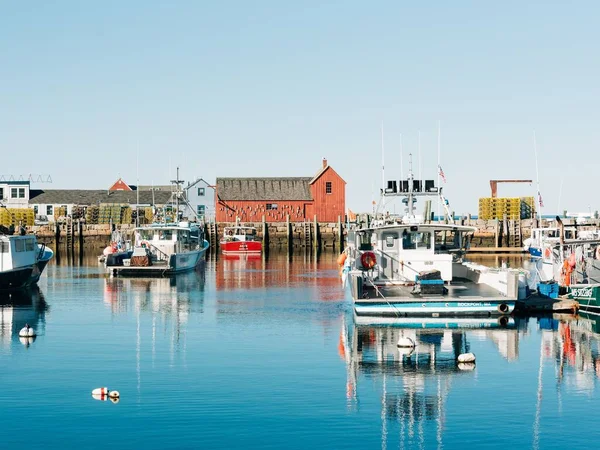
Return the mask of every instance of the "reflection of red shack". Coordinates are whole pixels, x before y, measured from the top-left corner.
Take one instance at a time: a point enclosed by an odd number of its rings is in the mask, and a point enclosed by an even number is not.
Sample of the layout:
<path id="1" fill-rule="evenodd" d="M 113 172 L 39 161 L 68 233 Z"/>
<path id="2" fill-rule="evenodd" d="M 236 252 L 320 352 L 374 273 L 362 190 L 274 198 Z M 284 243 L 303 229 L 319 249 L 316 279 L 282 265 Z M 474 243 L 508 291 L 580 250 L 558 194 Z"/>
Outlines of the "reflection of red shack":
<path id="1" fill-rule="evenodd" d="M 235 222 L 237 218 L 244 222 L 256 223 L 261 221 L 264 215 L 266 222 L 286 222 L 288 215 L 291 222 L 302 222 L 306 220 L 313 220 L 316 214 L 318 222 L 336 222 L 340 216 L 344 220 L 345 208 L 345 187 L 346 183 L 324 159 L 322 166 L 318 173 L 312 177 L 247 178 L 217 178 L 216 199 L 216 222 Z"/>
<path id="2" fill-rule="evenodd" d="M 305 260 L 302 256 L 295 257 L 291 263 L 285 254 L 266 260 L 261 257 L 248 257 L 248 255 L 228 255 L 217 260 L 215 272 L 217 290 L 238 289 L 262 289 L 286 286 L 292 286 L 296 283 L 306 286 L 320 287 L 319 297 L 323 300 L 339 300 L 342 286 L 336 261 L 337 255 L 333 254 L 322 255 L 318 262 L 309 254 Z"/>

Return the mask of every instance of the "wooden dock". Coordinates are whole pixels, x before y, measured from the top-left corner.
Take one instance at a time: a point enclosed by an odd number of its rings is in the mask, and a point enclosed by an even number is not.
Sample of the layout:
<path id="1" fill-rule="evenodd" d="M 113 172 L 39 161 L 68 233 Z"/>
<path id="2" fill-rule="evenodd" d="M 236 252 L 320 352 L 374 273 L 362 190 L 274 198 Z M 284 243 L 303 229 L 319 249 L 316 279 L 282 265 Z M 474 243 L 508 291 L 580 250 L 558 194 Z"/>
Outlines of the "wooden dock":
<path id="1" fill-rule="evenodd" d="M 526 254 L 522 247 L 474 247 L 476 248 L 471 247 L 466 253 L 487 253 L 494 254 L 501 253 L 522 254 Z"/>

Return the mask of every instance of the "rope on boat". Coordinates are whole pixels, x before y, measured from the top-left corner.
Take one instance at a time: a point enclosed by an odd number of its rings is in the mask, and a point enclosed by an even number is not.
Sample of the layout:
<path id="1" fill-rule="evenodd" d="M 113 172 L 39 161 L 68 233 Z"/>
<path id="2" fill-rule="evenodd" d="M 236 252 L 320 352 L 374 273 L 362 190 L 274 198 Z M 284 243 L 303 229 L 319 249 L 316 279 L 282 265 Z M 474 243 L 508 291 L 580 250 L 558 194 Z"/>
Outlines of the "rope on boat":
<path id="1" fill-rule="evenodd" d="M 384 295 L 383 295 L 379 289 L 370 278 L 367 278 L 367 280 L 372 286 L 375 290 L 378 295 L 392 308 L 394 309 L 397 317 L 400 317 L 400 312 L 397 307 L 388 301 Z"/>

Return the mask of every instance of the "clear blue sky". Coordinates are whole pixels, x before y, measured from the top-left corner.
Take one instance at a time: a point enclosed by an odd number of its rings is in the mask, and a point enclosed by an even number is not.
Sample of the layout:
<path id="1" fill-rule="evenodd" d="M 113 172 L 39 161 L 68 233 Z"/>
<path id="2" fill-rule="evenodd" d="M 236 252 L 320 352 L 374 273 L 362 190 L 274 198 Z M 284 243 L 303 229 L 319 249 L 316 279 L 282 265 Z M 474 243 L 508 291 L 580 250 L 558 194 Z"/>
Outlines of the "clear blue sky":
<path id="1" fill-rule="evenodd" d="M 478 197 L 489 195 L 489 178 L 535 178 L 533 131 L 537 133 L 541 189 L 548 214 L 558 209 L 560 185 L 564 176 L 560 209 L 583 211 L 599 209 L 600 84 L 600 3 L 596 1 L 419 2 L 381 1 L 229 1 L 215 2 L 193 1 L 14 2 L 0 0 L 0 145 L 3 157 L 1 174 L 49 173 L 54 182 L 46 188 L 107 188 L 119 175 L 132 184 L 136 182 L 136 153 L 139 145 L 140 184 L 166 183 L 178 164 L 186 181 L 199 175 L 211 181 L 218 176 L 310 176 L 318 170 L 323 156 L 347 181 L 347 206 L 355 210 L 368 210 L 373 188 L 381 186 L 380 123 L 384 122 L 387 176 L 400 177 L 399 140 L 402 133 L 405 155 L 417 152 L 417 132 L 421 131 L 424 176 L 436 176 L 437 121 L 442 123 L 442 166 L 447 178 L 446 192 L 456 212 L 477 212 Z M 534 195 L 535 186 L 500 186 L 500 195 Z"/>

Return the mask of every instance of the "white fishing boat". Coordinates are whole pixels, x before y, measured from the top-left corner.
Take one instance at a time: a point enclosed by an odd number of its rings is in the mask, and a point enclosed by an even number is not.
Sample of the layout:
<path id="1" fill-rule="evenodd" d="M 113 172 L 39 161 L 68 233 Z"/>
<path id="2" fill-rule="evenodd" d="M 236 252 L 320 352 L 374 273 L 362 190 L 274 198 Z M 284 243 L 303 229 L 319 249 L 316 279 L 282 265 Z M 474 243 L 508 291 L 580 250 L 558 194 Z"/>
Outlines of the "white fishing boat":
<path id="1" fill-rule="evenodd" d="M 22 233 L 18 235 L 0 235 L 0 291 L 9 291 L 24 288 L 36 284 L 47 264 L 53 256 L 53 251 L 43 244 L 38 244 L 35 235 Z"/>
<path id="2" fill-rule="evenodd" d="M 198 225 L 187 222 L 181 222 L 177 224 L 154 224 L 135 228 L 135 241 L 133 251 L 123 252 L 124 258 L 107 258 L 106 268 L 111 275 L 116 276 L 168 276 L 194 269 L 200 264 L 209 245 L 205 239 L 201 229 Z"/>
<path id="3" fill-rule="evenodd" d="M 166 205 L 161 216 L 161 220 L 146 226 L 139 226 L 134 229 L 134 241 L 132 250 L 128 250 L 129 243 L 117 252 L 106 256 L 105 266 L 109 274 L 113 276 L 138 276 L 142 277 L 157 276 L 169 276 L 195 269 L 203 261 L 205 253 L 209 247 L 209 243 L 204 237 L 203 228 L 201 224 L 184 221 L 176 222 L 169 221 L 167 209 L 173 206 L 176 221 L 179 216 L 179 206 L 182 201 L 191 209 L 180 187 L 184 180 L 179 180 L 179 169 L 177 169 L 177 180 L 174 181 L 175 187 L 171 196 L 170 205 Z"/>
<path id="4" fill-rule="evenodd" d="M 445 198 L 432 180 L 415 180 L 411 167 L 407 180 L 389 181 L 386 189 L 382 191 L 382 199 L 401 198 L 406 207 L 406 213 L 402 216 L 382 216 L 368 223 L 357 224 L 349 233 L 342 277 L 350 286 L 356 316 L 389 316 L 393 317 L 414 316 L 438 317 L 447 316 L 494 316 L 511 314 L 518 298 L 518 271 L 504 268 L 492 268 L 469 262 L 464 257 L 476 228 L 456 225 L 450 216 Z M 416 198 L 439 198 L 445 210 L 448 223 L 434 222 L 415 213 Z"/>

